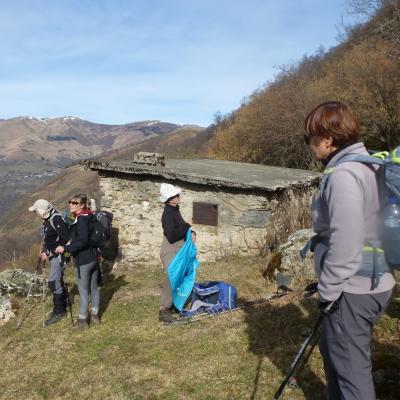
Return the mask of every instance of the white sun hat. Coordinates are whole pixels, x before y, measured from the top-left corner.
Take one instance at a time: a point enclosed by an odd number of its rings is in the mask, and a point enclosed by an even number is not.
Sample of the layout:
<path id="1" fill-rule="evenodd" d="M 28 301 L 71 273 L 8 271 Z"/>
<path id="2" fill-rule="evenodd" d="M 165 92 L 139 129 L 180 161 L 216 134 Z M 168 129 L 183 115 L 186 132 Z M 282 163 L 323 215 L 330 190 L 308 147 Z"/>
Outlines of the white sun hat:
<path id="1" fill-rule="evenodd" d="M 32 212 L 37 210 L 40 209 L 44 211 L 47 211 L 53 208 L 53 207 L 51 204 L 51 203 L 44 199 L 39 199 L 35 201 L 35 202 L 30 208 L 29 206 L 29 211 Z"/>
<path id="2" fill-rule="evenodd" d="M 181 193 L 182 189 L 178 187 L 171 184 L 166 183 L 162 183 L 160 187 L 160 201 L 164 203 L 169 199 Z"/>
<path id="3" fill-rule="evenodd" d="M 46 219 L 51 215 L 54 209 L 53 205 L 48 201 L 44 199 L 39 199 L 35 201 L 35 202 L 29 209 L 30 212 L 35 212 L 36 210 L 38 214 L 41 218 Z"/>

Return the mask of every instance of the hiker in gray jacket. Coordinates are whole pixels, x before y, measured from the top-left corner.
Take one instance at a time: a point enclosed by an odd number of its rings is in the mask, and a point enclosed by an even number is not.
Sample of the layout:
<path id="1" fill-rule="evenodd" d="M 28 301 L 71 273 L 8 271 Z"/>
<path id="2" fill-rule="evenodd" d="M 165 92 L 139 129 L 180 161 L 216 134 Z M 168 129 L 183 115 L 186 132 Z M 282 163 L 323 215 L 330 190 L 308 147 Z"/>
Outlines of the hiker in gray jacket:
<path id="1" fill-rule="evenodd" d="M 335 165 L 341 157 L 347 154 L 369 154 L 360 139 L 360 130 L 358 122 L 347 105 L 339 102 L 328 102 L 319 105 L 313 109 L 305 119 L 305 141 L 309 146 L 314 159 L 323 163 L 325 167 L 325 183 L 322 193 L 319 189 L 314 195 L 312 205 L 312 217 L 314 230 L 317 234 L 314 249 L 314 260 L 316 272 L 318 276 L 318 291 L 320 308 L 324 309 L 331 302 L 335 301 L 335 307 L 323 318 L 320 342 L 320 348 L 323 358 L 328 387 L 328 399 L 333 400 L 375 400 L 375 393 L 371 370 L 370 347 L 373 326 L 389 304 L 395 280 L 385 260 L 379 238 L 380 214 L 385 194 L 383 175 L 378 166 L 367 165 L 359 162 L 345 162 Z M 373 270 L 373 274 L 365 272 Z"/>

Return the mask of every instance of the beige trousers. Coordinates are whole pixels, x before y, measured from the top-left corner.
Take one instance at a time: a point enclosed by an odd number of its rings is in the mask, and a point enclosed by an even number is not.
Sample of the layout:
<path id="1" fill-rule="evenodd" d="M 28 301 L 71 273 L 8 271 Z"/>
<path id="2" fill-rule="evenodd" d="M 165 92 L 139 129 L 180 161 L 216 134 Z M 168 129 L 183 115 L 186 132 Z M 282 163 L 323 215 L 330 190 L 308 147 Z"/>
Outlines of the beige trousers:
<path id="1" fill-rule="evenodd" d="M 160 249 L 160 255 L 161 261 L 166 273 L 166 275 L 162 285 L 160 303 L 160 308 L 170 309 L 172 306 L 172 291 L 167 272 L 167 268 L 173 259 L 185 242 L 183 239 L 179 241 L 172 244 L 168 241 L 165 235 Z"/>

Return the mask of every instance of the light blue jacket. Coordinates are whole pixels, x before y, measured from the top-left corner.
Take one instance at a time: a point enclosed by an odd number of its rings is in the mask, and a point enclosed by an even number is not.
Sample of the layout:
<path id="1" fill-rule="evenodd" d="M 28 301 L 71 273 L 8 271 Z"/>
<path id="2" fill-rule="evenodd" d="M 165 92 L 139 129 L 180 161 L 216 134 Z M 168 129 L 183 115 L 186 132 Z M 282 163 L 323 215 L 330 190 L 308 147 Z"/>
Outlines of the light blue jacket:
<path id="1" fill-rule="evenodd" d="M 200 264 L 198 260 L 196 259 L 197 251 L 196 247 L 191 238 L 191 230 L 188 228 L 185 244 L 180 249 L 173 259 L 168 267 L 167 271 L 172 290 L 172 298 L 174 306 L 180 311 L 183 309 L 184 305 L 191 293 L 196 279 L 196 271 Z"/>

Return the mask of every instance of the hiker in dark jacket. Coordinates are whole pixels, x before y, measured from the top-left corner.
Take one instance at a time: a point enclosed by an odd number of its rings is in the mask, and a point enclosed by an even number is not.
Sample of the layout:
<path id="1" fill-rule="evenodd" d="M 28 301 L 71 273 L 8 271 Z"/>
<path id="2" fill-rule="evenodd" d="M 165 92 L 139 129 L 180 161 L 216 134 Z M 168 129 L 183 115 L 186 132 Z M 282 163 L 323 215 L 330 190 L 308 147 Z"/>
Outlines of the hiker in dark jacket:
<path id="1" fill-rule="evenodd" d="M 359 141 L 360 133 L 358 122 L 347 105 L 339 102 L 327 102 L 319 105 L 310 112 L 305 121 L 305 141 L 309 145 L 314 159 L 323 163 L 325 167 L 326 184 L 322 194 L 320 190 L 314 195 L 312 205 L 312 217 L 314 229 L 318 236 L 314 250 L 314 263 L 319 280 L 318 285 L 319 302 L 321 309 L 325 309 L 330 302 L 335 302 L 331 312 L 325 315 L 322 324 L 320 347 L 323 358 L 328 387 L 329 400 L 375 400 L 375 393 L 371 370 L 370 345 L 373 326 L 388 305 L 395 281 L 387 266 L 385 259 L 376 255 L 381 252 L 379 235 L 380 213 L 385 192 L 380 167 L 350 161 L 335 165 L 342 156 L 349 154 L 368 154 L 363 143 Z M 385 271 L 379 280 L 374 274 L 368 276 L 365 272 L 372 261 L 377 269 Z"/>
<path id="2" fill-rule="evenodd" d="M 100 323 L 99 313 L 100 297 L 98 286 L 98 282 L 100 270 L 99 261 L 99 253 L 97 249 L 90 245 L 89 238 L 89 219 L 93 213 L 88 207 L 88 199 L 86 195 L 78 194 L 69 199 L 69 207 L 71 215 L 75 217 L 70 229 L 70 241 L 64 246 L 57 247 L 56 251 L 60 253 L 69 252 L 73 256 L 76 268 L 76 277 L 80 299 L 78 319 L 76 325 L 76 329 L 83 329 L 89 326 L 89 317 L 88 313 L 89 301 L 91 304 L 90 324 L 96 324 Z"/>
<path id="3" fill-rule="evenodd" d="M 185 242 L 186 234 L 191 225 L 183 219 L 179 210 L 180 197 L 181 189 L 171 184 L 162 183 L 160 189 L 160 201 L 165 204 L 164 210 L 162 216 L 162 226 L 164 236 L 160 251 L 160 256 L 163 266 L 166 272 L 169 265 L 173 259 Z M 168 323 L 172 322 L 174 319 L 171 313 L 172 303 L 172 291 L 167 272 L 163 283 L 161 293 L 159 316 L 159 321 Z M 196 233 L 192 232 L 192 240 L 195 242 Z"/>
<path id="4" fill-rule="evenodd" d="M 68 260 L 63 255 L 59 254 L 55 251 L 58 246 L 66 244 L 69 240 L 69 231 L 68 226 L 63 216 L 55 210 L 53 206 L 48 201 L 43 199 L 38 199 L 28 210 L 34 213 L 43 220 L 42 232 L 43 240 L 43 245 L 40 254 L 41 260 L 48 260 L 50 264 L 50 271 L 48 277 L 48 286 L 53 295 L 53 310 L 50 316 L 45 322 L 47 326 L 55 323 L 62 319 L 66 313 L 66 304 L 67 306 L 66 292 L 63 278 L 65 265 Z"/>

